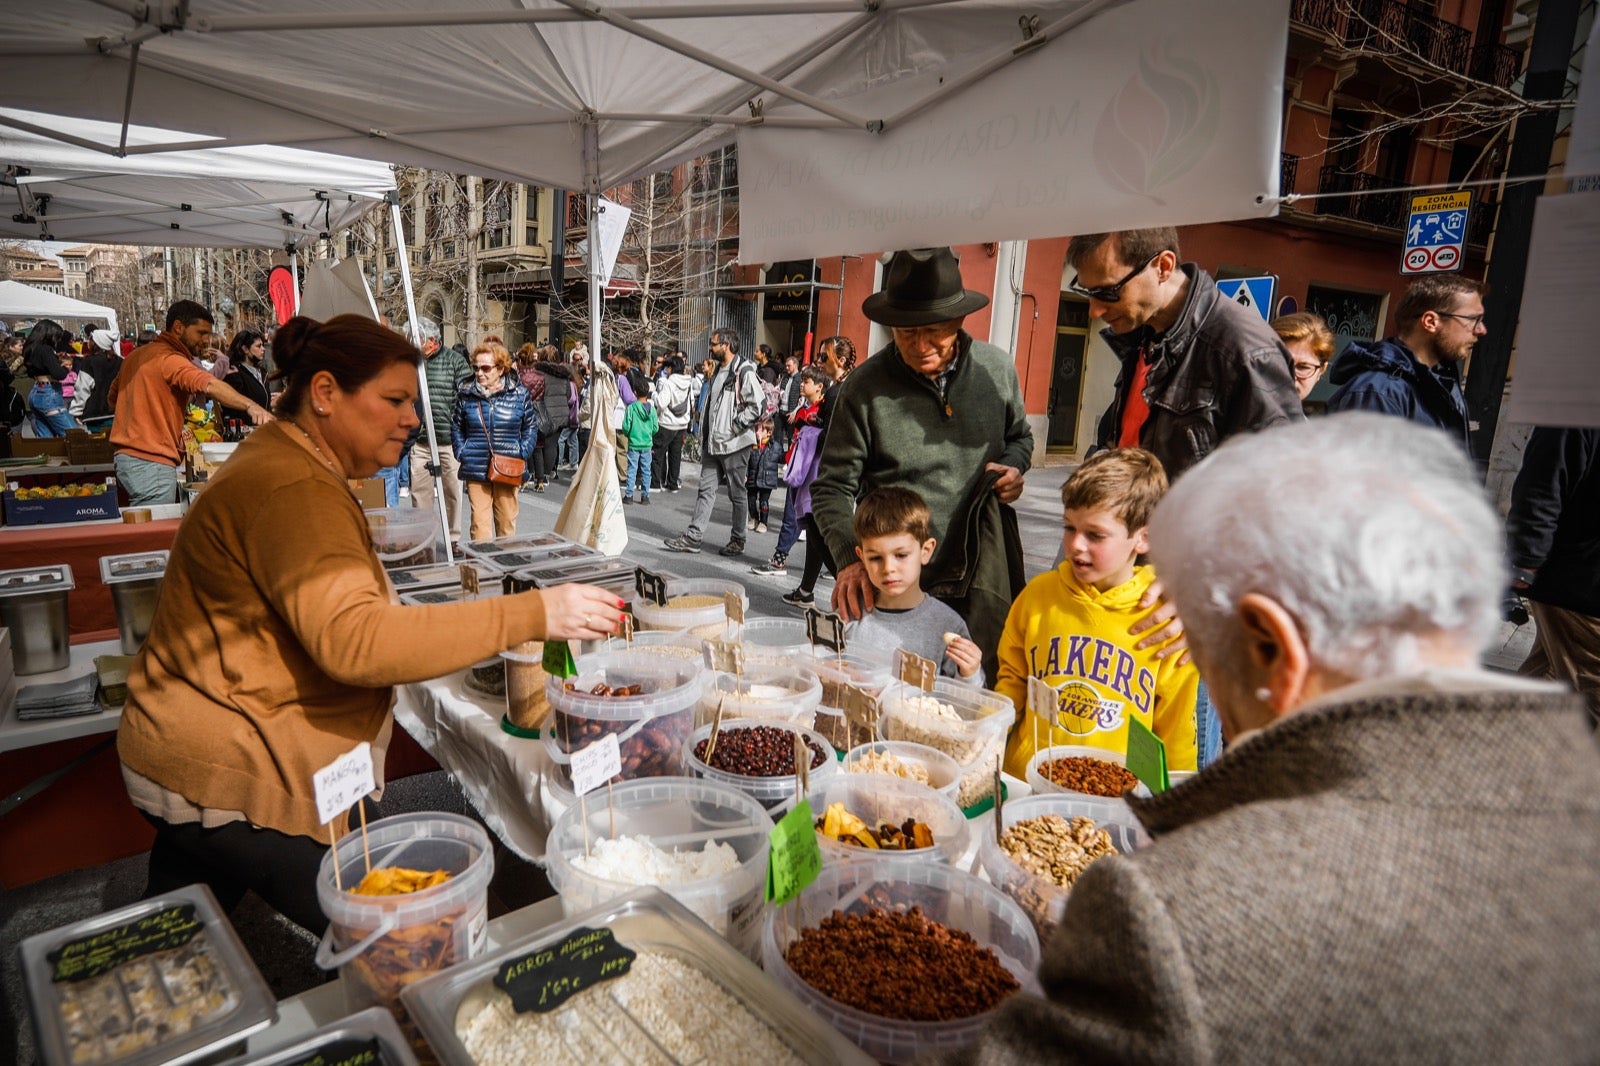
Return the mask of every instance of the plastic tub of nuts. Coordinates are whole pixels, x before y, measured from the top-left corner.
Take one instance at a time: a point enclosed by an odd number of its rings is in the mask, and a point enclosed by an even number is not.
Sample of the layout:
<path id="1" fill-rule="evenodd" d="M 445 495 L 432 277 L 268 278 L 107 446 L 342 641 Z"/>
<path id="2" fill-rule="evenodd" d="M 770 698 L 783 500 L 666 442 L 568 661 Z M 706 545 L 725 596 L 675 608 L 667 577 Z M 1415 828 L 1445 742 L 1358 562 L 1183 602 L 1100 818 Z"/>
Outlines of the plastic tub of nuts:
<path id="1" fill-rule="evenodd" d="M 1035 794 L 1066 793 L 1111 798 L 1116 798 L 1130 791 L 1139 796 L 1150 796 L 1150 790 L 1127 769 L 1125 752 L 1085 745 L 1057 745 L 1038 750 L 1028 761 L 1025 773 L 1027 782 Z"/>
<path id="2" fill-rule="evenodd" d="M 555 822 L 547 841 L 544 863 L 567 915 L 587 910 L 643 886 L 656 886 L 674 897 L 747 956 L 757 956 L 772 822 L 763 807 L 747 794 L 724 784 L 683 778 L 656 778 L 629 782 L 590 794 L 585 804 L 573 803 Z"/>
<path id="3" fill-rule="evenodd" d="M 793 806 L 796 796 L 793 735 L 800 734 L 812 752 L 809 784 L 814 789 L 838 773 L 838 764 L 824 738 L 811 730 L 777 723 L 730 722 L 725 719 L 709 765 L 704 759 L 704 748 L 713 727 L 709 724 L 696 729 L 685 749 L 685 762 L 696 777 L 734 787 L 755 799 L 776 817 Z"/>
<path id="4" fill-rule="evenodd" d="M 737 637 L 737 629 L 729 627 L 724 597 L 730 593 L 735 593 L 748 611 L 748 598 L 742 585 L 735 582 L 715 579 L 673 579 L 666 583 L 667 604 L 658 606 L 641 598 L 635 601 L 634 613 L 641 629 L 690 630 L 698 639 L 720 639 Z"/>
<path id="5" fill-rule="evenodd" d="M 719 703 L 723 706 L 724 722 L 734 719 L 753 719 L 797 725 L 808 729 L 812 727 L 821 695 L 821 686 L 813 673 L 782 664 L 757 662 L 748 664 L 742 675 L 715 672 L 702 697 L 697 714 L 697 726 L 711 722 Z"/>
<path id="6" fill-rule="evenodd" d="M 861 727 L 852 727 L 846 719 L 843 708 L 845 685 L 852 684 L 864 689 L 869 695 L 878 696 L 892 681 L 892 669 L 885 660 L 851 651 L 837 655 L 817 649 L 818 657 L 797 660 L 797 665 L 815 674 L 822 687 L 815 728 L 830 740 L 835 749 L 842 752 L 876 738 L 873 732 Z"/>
<path id="7" fill-rule="evenodd" d="M 952 863 L 967 850 L 970 832 L 966 819 L 951 797 L 911 780 L 874 774 L 842 773 L 813 788 L 808 798 L 814 815 L 823 825 L 817 830 L 825 862 L 870 859 L 892 862 L 929 862 Z"/>
<path id="8" fill-rule="evenodd" d="M 542 930 L 489 955 L 413 985 L 403 999 L 444 1066 L 524 1066 L 529 1063 L 576 1064 L 648 1063 L 759 1064 L 763 1066 L 866 1066 L 868 1060 L 820 1020 L 808 1014 L 767 975 L 709 930 L 678 902 L 656 889 L 638 889 L 628 895 Z"/>
<path id="9" fill-rule="evenodd" d="M 1063 914 L 1070 889 L 1089 864 L 1109 854 L 1125 854 L 1143 845 L 1149 839 L 1132 811 L 1123 800 L 1059 793 L 1028 796 L 1002 805 L 1003 847 L 990 831 L 980 835 L 978 859 L 989 880 L 1027 913 L 1042 942 L 1047 942 Z"/>
<path id="10" fill-rule="evenodd" d="M 876 1060 L 905 1064 L 933 1052 L 954 1051 L 969 1046 L 1005 998 L 1018 991 L 1035 991 L 1040 943 L 1026 915 L 1010 898 L 975 876 L 941 864 L 911 864 L 873 859 L 828 865 L 792 905 L 769 908 L 762 938 L 763 969 L 815 1013 Z"/>
<path id="11" fill-rule="evenodd" d="M 996 757 L 1002 752 L 1008 731 L 1016 717 L 1015 707 L 1006 696 L 950 679 L 938 678 L 929 694 L 903 682 L 893 682 L 884 691 L 878 729 L 879 739 L 909 741 L 933 747 L 950 756 L 963 769 L 956 802 L 965 810 L 992 796 Z"/>
<path id="12" fill-rule="evenodd" d="M 559 781 L 570 788 L 570 754 L 611 734 L 618 735 L 623 767 L 617 781 L 643 777 L 672 776 L 684 774 L 683 746 L 693 728 L 694 710 L 703 688 L 703 668 L 697 663 L 634 651 L 599 653 L 581 658 L 578 675 L 567 679 L 549 677 L 545 690 L 552 710 L 543 735 Z"/>
<path id="13" fill-rule="evenodd" d="M 874 741 L 852 748 L 843 759 L 844 773 L 882 774 L 911 780 L 927 786 L 955 800 L 961 773 L 960 767 L 947 755 L 929 746 L 903 741 Z"/>

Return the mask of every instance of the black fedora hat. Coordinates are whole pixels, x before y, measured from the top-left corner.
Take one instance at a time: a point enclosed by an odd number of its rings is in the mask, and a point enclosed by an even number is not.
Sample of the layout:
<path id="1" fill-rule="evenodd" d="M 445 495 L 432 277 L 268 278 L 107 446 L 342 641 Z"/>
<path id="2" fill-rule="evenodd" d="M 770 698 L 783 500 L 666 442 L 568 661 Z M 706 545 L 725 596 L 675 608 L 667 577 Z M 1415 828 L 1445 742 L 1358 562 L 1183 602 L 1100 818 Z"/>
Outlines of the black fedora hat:
<path id="1" fill-rule="evenodd" d="M 960 318 L 988 305 L 990 299 L 981 293 L 963 288 L 957 257 L 949 247 L 897 251 L 884 271 L 884 289 L 868 297 L 862 304 L 862 311 L 869 320 L 892 327 L 921 326 Z"/>

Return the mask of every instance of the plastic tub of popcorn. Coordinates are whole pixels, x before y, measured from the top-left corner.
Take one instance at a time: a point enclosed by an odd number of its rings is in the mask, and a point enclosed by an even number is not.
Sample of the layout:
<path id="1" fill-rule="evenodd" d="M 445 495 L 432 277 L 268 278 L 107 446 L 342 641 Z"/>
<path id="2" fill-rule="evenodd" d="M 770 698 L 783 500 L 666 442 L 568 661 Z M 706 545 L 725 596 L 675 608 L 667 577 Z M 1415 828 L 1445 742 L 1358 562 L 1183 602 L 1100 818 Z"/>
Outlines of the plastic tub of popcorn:
<path id="1" fill-rule="evenodd" d="M 558 816 L 547 839 L 545 862 L 551 883 L 559 893 L 564 913 L 571 915 L 602 904 L 641 886 L 656 886 L 675 898 L 747 956 L 757 956 L 772 822 L 763 806 L 741 790 L 720 783 L 682 778 L 654 778 L 596 790 Z"/>
<path id="2" fill-rule="evenodd" d="M 1117 798 L 1130 791 L 1139 796 L 1150 796 L 1150 790 L 1126 769 L 1126 753 L 1088 745 L 1055 745 L 1038 750 L 1027 762 L 1025 779 L 1035 794 L 1068 794 L 1110 798 Z"/>
<path id="3" fill-rule="evenodd" d="M 962 769 L 946 754 L 930 746 L 904 741 L 871 741 L 851 749 L 844 757 L 842 767 L 846 774 L 857 773 L 878 774 L 911 780 L 929 787 L 955 801 Z"/>
<path id="4" fill-rule="evenodd" d="M 794 903 L 769 908 L 762 937 L 762 967 L 806 1007 L 876 1060 L 903 1064 L 935 1052 L 950 1052 L 969 1047 L 1005 998 L 1019 991 L 1036 992 L 1040 943 L 1026 915 L 1013 900 L 976 876 L 936 862 L 917 864 L 873 859 L 828 865 Z"/>
<path id="5" fill-rule="evenodd" d="M 978 857 L 981 867 L 992 883 L 1020 906 L 1029 917 L 1042 942 L 1046 942 L 1061 919 L 1071 887 L 1090 863 L 1111 854 L 1127 854 L 1149 840 L 1129 806 L 1121 800 L 1056 793 L 1030 796 L 1004 803 L 1001 813 L 1004 848 L 991 831 L 980 834 Z M 1074 820 L 1087 819 L 1092 825 Z"/>
<path id="6" fill-rule="evenodd" d="M 903 682 L 893 682 L 884 690 L 878 729 L 879 739 L 908 741 L 933 747 L 950 756 L 963 769 L 956 802 L 965 810 L 992 796 L 996 758 L 1002 753 L 1007 733 L 1016 717 L 1016 709 L 1006 696 L 950 679 L 938 678 L 929 694 Z"/>
<path id="7" fill-rule="evenodd" d="M 703 688 L 704 668 L 695 662 L 674 660 L 640 651 L 619 651 L 584 656 L 578 663 L 579 674 L 567 679 L 551 677 L 546 680 L 546 692 L 552 711 L 546 722 L 543 739 L 560 783 L 570 787 L 570 754 L 611 734 L 617 735 L 623 767 L 617 781 L 644 777 L 677 776 L 684 774 L 683 747 L 693 728 L 695 708 Z"/>
<path id="8" fill-rule="evenodd" d="M 444 1066 L 518 1066 L 546 1062 L 599 1064 L 638 1063 L 760 1064 L 764 1066 L 866 1066 L 870 1061 L 819 1019 L 808 1014 L 767 975 L 712 932 L 676 900 L 656 889 L 637 889 L 626 896 L 533 933 L 489 955 L 413 985 L 403 999 Z"/>
<path id="9" fill-rule="evenodd" d="M 883 861 L 952 863 L 967 850 L 970 834 L 967 819 L 951 797 L 912 780 L 875 774 L 841 773 L 813 788 L 808 797 L 814 816 L 824 824 L 817 831 L 825 862 L 833 862 L 869 858 Z"/>
<path id="10" fill-rule="evenodd" d="M 711 722 L 718 705 L 722 704 L 724 722 L 734 719 L 755 719 L 812 728 L 821 695 L 821 686 L 814 674 L 791 666 L 757 662 L 748 664 L 740 675 L 715 671 L 704 692 L 697 713 L 697 726 Z"/>
<path id="11" fill-rule="evenodd" d="M 819 657 L 797 660 L 797 665 L 815 674 L 822 687 L 815 728 L 830 740 L 836 750 L 843 752 L 875 738 L 874 733 L 864 727 L 853 727 L 847 722 L 843 708 L 845 684 L 857 685 L 871 695 L 879 695 L 892 681 L 892 671 L 887 661 L 851 650 L 840 655 L 817 649 Z"/>
<path id="12" fill-rule="evenodd" d="M 838 764 L 824 738 L 813 731 L 785 724 L 748 721 L 725 721 L 709 764 L 703 756 L 712 728 L 710 724 L 697 728 L 685 749 L 685 760 L 693 776 L 733 787 L 755 799 L 776 818 L 793 806 L 797 795 L 793 735 L 799 733 L 812 753 L 809 786 L 814 789 L 838 773 Z"/>
<path id="13" fill-rule="evenodd" d="M 736 594 L 748 611 L 748 597 L 742 585 L 735 582 L 716 579 L 671 579 L 666 582 L 667 603 L 662 607 L 646 601 L 641 597 L 634 602 L 634 614 L 641 629 L 682 631 L 687 630 L 700 639 L 732 639 L 737 637 L 737 629 L 729 625 L 724 597 L 730 593 Z"/>

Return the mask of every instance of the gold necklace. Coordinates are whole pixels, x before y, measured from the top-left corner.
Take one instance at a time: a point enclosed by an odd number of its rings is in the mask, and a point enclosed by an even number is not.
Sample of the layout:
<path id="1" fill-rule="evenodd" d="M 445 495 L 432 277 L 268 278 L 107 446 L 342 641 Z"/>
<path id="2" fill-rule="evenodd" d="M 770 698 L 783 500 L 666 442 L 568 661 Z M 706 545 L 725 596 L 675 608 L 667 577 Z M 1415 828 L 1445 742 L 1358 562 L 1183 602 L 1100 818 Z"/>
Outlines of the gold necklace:
<path id="1" fill-rule="evenodd" d="M 294 419 L 286 420 L 299 431 L 331 470 L 342 478 L 342 472 L 332 459 L 323 451 L 314 437 L 301 425 Z"/>

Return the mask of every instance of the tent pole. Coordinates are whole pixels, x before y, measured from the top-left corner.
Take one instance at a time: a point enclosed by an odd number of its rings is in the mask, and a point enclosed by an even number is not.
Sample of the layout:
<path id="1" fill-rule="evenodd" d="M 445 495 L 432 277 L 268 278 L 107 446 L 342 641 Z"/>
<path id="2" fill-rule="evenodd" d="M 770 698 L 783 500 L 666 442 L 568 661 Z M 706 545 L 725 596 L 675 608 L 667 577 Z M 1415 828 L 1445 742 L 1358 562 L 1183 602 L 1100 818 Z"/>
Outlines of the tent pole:
<path id="1" fill-rule="evenodd" d="M 293 289 L 294 312 L 298 316 L 300 309 L 300 280 L 298 266 L 298 249 L 291 245 L 289 251 L 290 265 Z"/>
<path id="2" fill-rule="evenodd" d="M 600 209 L 598 123 L 591 117 L 586 118 L 583 128 L 583 151 L 588 250 L 589 278 L 588 296 L 590 351 L 593 369 L 598 369 L 601 362 L 601 301 L 603 282 L 600 255 L 598 218 Z M 592 410 L 593 424 L 590 431 L 594 431 L 600 426 L 600 413 Z M 605 412 L 606 420 L 610 419 L 610 412 Z"/>
<path id="3" fill-rule="evenodd" d="M 425 364 L 418 364 L 419 393 L 426 435 L 432 460 L 428 465 L 434 484 L 434 498 L 440 527 L 443 533 L 445 560 L 448 565 L 455 562 L 452 546 L 452 531 L 449 524 L 436 431 L 433 417 Z M 413 344 L 421 347 L 421 335 L 397 191 L 387 195 L 406 305 L 410 335 Z"/>

